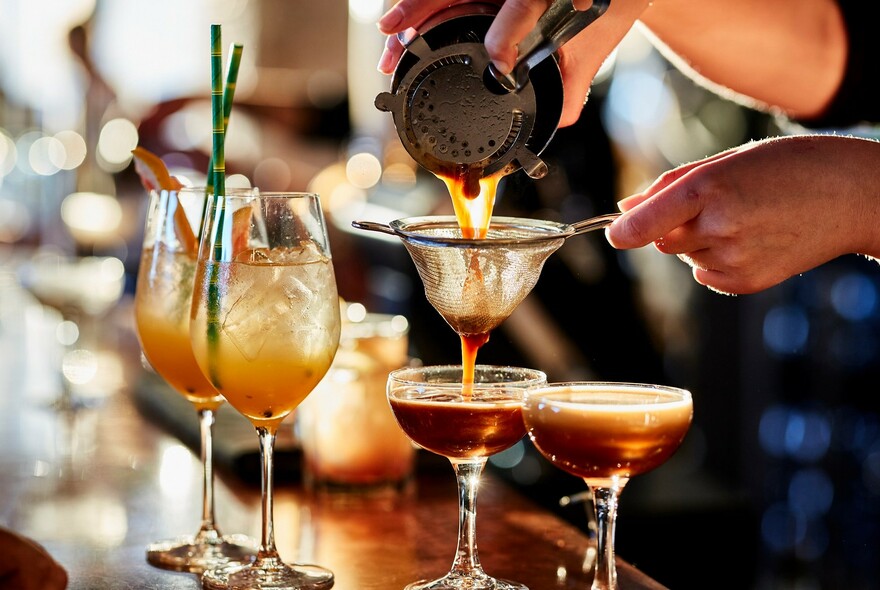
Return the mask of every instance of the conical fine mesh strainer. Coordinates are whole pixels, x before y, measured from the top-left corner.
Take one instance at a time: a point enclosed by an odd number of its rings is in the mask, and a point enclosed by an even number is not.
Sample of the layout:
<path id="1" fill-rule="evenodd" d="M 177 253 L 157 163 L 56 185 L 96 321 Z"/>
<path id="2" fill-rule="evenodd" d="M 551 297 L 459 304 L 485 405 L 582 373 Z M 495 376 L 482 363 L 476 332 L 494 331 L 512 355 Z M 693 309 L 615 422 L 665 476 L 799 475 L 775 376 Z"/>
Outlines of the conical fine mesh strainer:
<path id="1" fill-rule="evenodd" d="M 502 323 L 531 291 L 538 279 L 545 262 L 570 236 L 609 225 L 620 214 L 609 214 L 568 225 L 549 221 L 507 217 L 493 217 L 485 239 L 464 239 L 454 216 L 432 216 L 398 219 L 387 225 L 363 221 L 353 222 L 353 227 L 396 235 L 401 239 L 412 259 L 423 283 L 426 296 L 431 304 L 459 335 L 486 334 Z"/>

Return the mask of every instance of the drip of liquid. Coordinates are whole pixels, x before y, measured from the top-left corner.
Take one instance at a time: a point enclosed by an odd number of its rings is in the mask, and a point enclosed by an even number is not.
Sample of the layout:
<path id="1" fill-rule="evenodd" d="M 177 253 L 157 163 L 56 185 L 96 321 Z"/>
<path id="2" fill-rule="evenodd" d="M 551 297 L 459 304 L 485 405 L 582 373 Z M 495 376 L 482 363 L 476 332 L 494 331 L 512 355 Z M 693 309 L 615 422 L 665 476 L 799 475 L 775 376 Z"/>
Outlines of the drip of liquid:
<path id="1" fill-rule="evenodd" d="M 461 339 L 463 383 L 463 394 L 466 398 L 470 397 L 474 380 L 477 352 L 489 339 L 490 335 L 488 332 L 477 334 L 460 334 Z"/>
<path id="2" fill-rule="evenodd" d="M 482 178 L 480 169 L 475 169 L 465 166 L 438 177 L 445 182 L 449 191 L 457 220 L 462 233 L 462 237 L 468 239 L 481 239 L 485 238 L 490 222 L 497 192 L 497 187 L 501 177 L 500 173 Z"/>
<path id="3" fill-rule="evenodd" d="M 438 174 L 438 178 L 444 181 L 449 191 L 457 220 L 463 237 L 467 239 L 484 239 L 487 234 L 491 219 L 501 173 L 484 177 L 481 169 L 468 166 L 460 166 L 453 170 Z M 459 334 L 461 340 L 464 393 L 467 397 L 473 383 L 477 352 L 489 339 L 489 332 L 477 334 Z M 483 281 L 482 273 L 480 269 L 478 255 L 473 253 L 470 268 L 464 289 L 473 288 L 466 283 L 472 281 Z"/>

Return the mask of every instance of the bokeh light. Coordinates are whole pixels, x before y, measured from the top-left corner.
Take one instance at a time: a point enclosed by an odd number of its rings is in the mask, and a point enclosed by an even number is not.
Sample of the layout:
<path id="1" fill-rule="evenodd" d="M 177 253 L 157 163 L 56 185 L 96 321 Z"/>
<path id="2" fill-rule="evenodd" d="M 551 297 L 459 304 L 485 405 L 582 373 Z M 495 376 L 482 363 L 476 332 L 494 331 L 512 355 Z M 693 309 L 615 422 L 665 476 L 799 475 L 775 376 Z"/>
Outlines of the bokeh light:
<path id="1" fill-rule="evenodd" d="M 84 385 L 90 382 L 96 376 L 98 369 L 97 359 L 94 353 L 85 349 L 76 349 L 68 352 L 64 354 L 62 362 L 62 372 L 64 376 L 71 384 L 78 385 Z"/>
<path id="2" fill-rule="evenodd" d="M 276 157 L 272 157 L 261 161 L 257 165 L 254 170 L 254 184 L 264 190 L 285 190 L 289 188 L 292 180 L 292 172 L 288 163 L 283 159 Z"/>
<path id="3" fill-rule="evenodd" d="M 361 23 L 372 24 L 376 22 L 382 14 L 385 6 L 383 0 L 349 0 L 348 4 L 350 17 Z"/>
<path id="4" fill-rule="evenodd" d="M 72 170 L 78 167 L 84 162 L 87 155 L 87 147 L 84 138 L 77 131 L 68 130 L 57 133 L 54 137 L 63 145 L 65 158 L 59 167 L 64 170 Z"/>
<path id="5" fill-rule="evenodd" d="M 19 171 L 26 175 L 33 175 L 36 173 L 31 164 L 31 146 L 44 136 L 40 131 L 31 130 L 23 133 L 18 137 L 15 143 L 16 167 Z"/>
<path id="6" fill-rule="evenodd" d="M 830 447 L 832 430 L 830 418 L 821 411 L 795 409 L 785 406 L 776 405 L 769 408 L 762 413 L 759 424 L 759 439 L 762 447 L 769 455 L 780 458 L 787 457 L 792 458 L 802 463 L 811 463 L 817 461 L 826 455 Z"/>
<path id="7" fill-rule="evenodd" d="M 0 127 L 0 178 L 10 173 L 15 167 L 17 159 L 17 149 L 15 143 L 9 135 Z"/>
<path id="8" fill-rule="evenodd" d="M 132 156 L 131 152 L 138 144 L 138 131 L 134 123 L 123 118 L 109 120 L 103 127 L 99 137 L 97 151 L 109 171 L 119 171 L 126 167 L 130 161 Z"/>
<path id="9" fill-rule="evenodd" d="M 350 183 L 357 188 L 368 189 L 376 185 L 382 177 L 382 166 L 380 161 L 375 155 L 366 152 L 362 152 L 353 155 L 349 158 L 346 164 L 346 175 Z"/>
<path id="10" fill-rule="evenodd" d="M 763 328 L 763 336 L 766 347 L 771 351 L 780 355 L 792 355 L 802 353 L 807 343 L 810 331 L 810 322 L 803 308 L 793 305 L 784 305 L 771 308 L 765 316 Z"/>
<path id="11" fill-rule="evenodd" d="M 44 136 L 35 140 L 30 146 L 28 153 L 28 160 L 30 168 L 37 174 L 43 176 L 51 176 L 60 170 L 66 159 L 64 146 L 59 140 L 53 137 Z"/>
<path id="12" fill-rule="evenodd" d="M 5 198 L 0 198 L 0 242 L 5 243 L 14 243 L 22 239 L 31 230 L 33 223 L 33 219 L 30 210 L 22 203 L 17 200 Z"/>
<path id="13" fill-rule="evenodd" d="M 866 274 L 853 272 L 845 274 L 834 281 L 831 287 L 831 305 L 837 313 L 846 319 L 855 322 L 862 321 L 874 314 L 876 309 L 878 296 L 877 288 L 872 280 Z"/>
<path id="14" fill-rule="evenodd" d="M 75 239 L 83 243 L 104 243 L 116 235 L 122 220 L 122 210 L 118 201 L 111 196 L 90 192 L 78 192 L 70 195 L 63 200 L 61 207 L 61 217 L 70 230 Z"/>
<path id="15" fill-rule="evenodd" d="M 788 499 L 790 506 L 805 514 L 808 518 L 822 518 L 829 510 L 834 500 L 834 487 L 827 472 L 818 468 L 807 468 L 799 470 L 791 476 L 788 487 Z"/>

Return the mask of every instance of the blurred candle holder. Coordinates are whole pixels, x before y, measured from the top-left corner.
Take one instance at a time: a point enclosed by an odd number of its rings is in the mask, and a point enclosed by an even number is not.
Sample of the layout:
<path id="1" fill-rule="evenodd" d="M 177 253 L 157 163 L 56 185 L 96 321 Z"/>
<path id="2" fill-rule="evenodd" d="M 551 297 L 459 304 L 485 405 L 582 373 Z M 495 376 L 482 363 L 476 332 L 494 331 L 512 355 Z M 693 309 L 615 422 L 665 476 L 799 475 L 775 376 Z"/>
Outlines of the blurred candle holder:
<path id="1" fill-rule="evenodd" d="M 416 449 L 399 427 L 390 409 L 385 394 L 388 372 L 408 364 L 408 321 L 402 316 L 368 313 L 361 304 L 344 304 L 342 332 L 339 348 L 333 364 L 324 379 L 296 411 L 296 433 L 303 452 L 303 479 L 306 489 L 315 492 L 398 496 L 412 491 Z"/>

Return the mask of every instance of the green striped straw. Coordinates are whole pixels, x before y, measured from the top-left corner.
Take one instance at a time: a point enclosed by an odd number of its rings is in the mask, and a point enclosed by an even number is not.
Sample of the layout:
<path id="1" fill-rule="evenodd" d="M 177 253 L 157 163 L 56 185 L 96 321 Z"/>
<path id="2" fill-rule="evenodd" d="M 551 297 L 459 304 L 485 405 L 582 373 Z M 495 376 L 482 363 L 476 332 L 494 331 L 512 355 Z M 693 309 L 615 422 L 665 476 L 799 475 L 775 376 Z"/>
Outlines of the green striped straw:
<path id="1" fill-rule="evenodd" d="M 229 120 L 231 113 L 243 47 L 241 44 L 233 43 L 230 47 L 229 58 L 226 77 L 226 81 L 223 87 L 222 98 L 224 144 L 225 146 L 225 134 L 228 128 Z M 207 193 L 212 195 L 214 187 L 214 154 L 212 153 L 208 166 L 207 181 Z"/>
<path id="2" fill-rule="evenodd" d="M 225 194 L 225 133 L 223 99 L 221 29 L 220 24 L 212 24 L 211 29 L 211 72 L 212 88 L 211 92 L 212 122 L 212 131 L 213 147 L 211 160 L 212 164 L 212 178 L 215 197 Z"/>
<path id="3" fill-rule="evenodd" d="M 213 195 L 215 206 L 215 228 L 222 230 L 223 211 L 224 205 L 221 198 L 225 193 L 225 153 L 224 149 L 225 135 L 223 102 L 221 30 L 220 24 L 212 24 L 211 28 L 212 132 L 213 145 L 212 154 L 212 167 L 209 179 L 213 176 Z M 214 238 L 214 259 L 211 264 L 207 292 L 207 323 L 208 357 L 210 378 L 215 387 L 220 387 L 219 376 L 214 365 L 217 357 L 216 350 L 219 343 L 220 323 L 220 307 L 221 291 L 219 283 L 219 262 L 222 258 L 222 231 L 217 231 Z M 206 198 L 211 198 L 210 193 L 206 193 Z"/>

